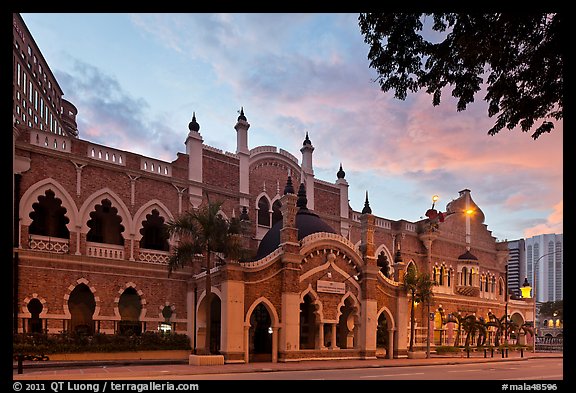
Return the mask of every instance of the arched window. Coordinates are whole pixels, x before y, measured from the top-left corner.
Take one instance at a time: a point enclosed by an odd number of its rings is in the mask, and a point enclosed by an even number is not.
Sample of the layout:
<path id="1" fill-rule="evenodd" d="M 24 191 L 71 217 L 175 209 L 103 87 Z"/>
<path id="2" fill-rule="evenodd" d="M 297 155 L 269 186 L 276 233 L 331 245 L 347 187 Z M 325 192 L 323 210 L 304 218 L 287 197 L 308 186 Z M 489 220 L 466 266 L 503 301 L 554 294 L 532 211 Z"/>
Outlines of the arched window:
<path id="1" fill-rule="evenodd" d="M 38 202 L 33 203 L 32 207 L 34 211 L 29 214 L 32 222 L 29 228 L 29 233 L 42 236 L 46 236 L 69 239 L 69 231 L 66 225 L 70 222 L 66 215 L 67 209 L 62 206 L 62 201 L 55 197 L 55 193 L 49 189 L 43 195 L 38 197 Z"/>
<path id="2" fill-rule="evenodd" d="M 90 219 L 87 224 L 90 229 L 87 234 L 87 241 L 111 244 L 124 245 L 124 239 L 122 236 L 122 232 L 124 231 L 124 227 L 121 223 L 122 219 L 118 214 L 118 210 L 114 207 L 112 207 L 111 200 L 105 199 L 100 202 L 102 203 L 95 206 L 95 210 L 90 213 Z"/>
<path id="3" fill-rule="evenodd" d="M 258 220 L 257 218 L 258 225 L 269 227 L 270 227 L 270 205 L 267 198 L 263 196 L 259 199 L 258 204 Z"/>
<path id="4" fill-rule="evenodd" d="M 466 285 L 467 281 L 468 270 L 467 267 L 463 267 L 462 270 L 460 280 L 460 285 Z"/>
<path id="5" fill-rule="evenodd" d="M 443 264 L 440 268 L 439 285 L 443 286 L 445 282 L 444 277 L 446 273 L 446 269 L 444 265 Z"/>
<path id="6" fill-rule="evenodd" d="M 391 272 L 390 265 L 388 258 L 382 250 L 378 256 L 377 263 L 377 265 L 382 273 L 382 274 L 388 278 L 392 277 L 391 276 Z"/>
<path id="7" fill-rule="evenodd" d="M 165 230 L 164 218 L 160 216 L 158 210 L 154 209 L 150 214 L 146 215 L 146 220 L 142 222 L 142 228 L 139 230 L 143 237 L 140 241 L 140 248 L 149 249 L 165 251 L 169 251 L 168 234 Z"/>

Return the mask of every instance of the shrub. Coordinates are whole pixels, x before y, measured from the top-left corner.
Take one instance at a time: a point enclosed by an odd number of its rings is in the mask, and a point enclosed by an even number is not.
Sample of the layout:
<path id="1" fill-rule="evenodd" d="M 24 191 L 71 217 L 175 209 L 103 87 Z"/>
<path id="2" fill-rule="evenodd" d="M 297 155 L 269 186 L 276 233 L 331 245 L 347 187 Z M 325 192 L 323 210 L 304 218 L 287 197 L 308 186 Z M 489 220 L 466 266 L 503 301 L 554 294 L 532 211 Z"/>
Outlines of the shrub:
<path id="1" fill-rule="evenodd" d="M 449 346 L 436 346 L 435 349 L 437 354 L 447 354 L 460 353 L 461 349 L 460 347 L 455 347 L 451 345 Z"/>
<path id="2" fill-rule="evenodd" d="M 75 353 L 82 352 L 115 352 L 157 350 L 191 350 L 190 341 L 188 335 L 175 333 L 167 334 L 152 332 L 146 332 L 141 335 L 110 335 L 99 333 L 89 336 L 66 333 L 56 334 L 17 334 L 13 336 L 13 353 L 32 354 Z"/>

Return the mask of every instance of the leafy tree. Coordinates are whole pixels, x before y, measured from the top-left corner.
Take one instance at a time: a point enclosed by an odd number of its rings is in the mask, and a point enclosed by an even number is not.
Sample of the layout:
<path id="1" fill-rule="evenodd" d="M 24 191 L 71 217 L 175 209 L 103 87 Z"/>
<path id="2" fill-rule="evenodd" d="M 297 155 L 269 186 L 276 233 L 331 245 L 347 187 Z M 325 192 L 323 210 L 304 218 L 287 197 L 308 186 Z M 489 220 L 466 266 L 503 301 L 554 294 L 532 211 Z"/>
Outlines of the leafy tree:
<path id="1" fill-rule="evenodd" d="M 359 15 L 359 24 L 364 40 L 370 47 L 368 55 L 370 66 L 378 72 L 377 80 L 384 92 L 394 89 L 396 98 L 404 100 L 409 92 L 416 92 L 424 87 L 431 96 L 434 107 L 440 104 L 442 91 L 448 86 L 452 87 L 451 95 L 457 99 L 457 111 L 463 111 L 485 83 L 487 88 L 488 116 L 498 115 L 494 126 L 488 131 L 488 135 L 494 135 L 504 128 L 512 129 L 519 125 L 523 133 L 531 130 L 536 121 L 543 120 L 531 136 L 536 140 L 542 133 L 549 133 L 554 127 L 552 119 L 559 120 L 563 118 L 563 57 L 561 51 L 561 15 L 556 13 L 509 13 L 364 13 Z M 422 34 L 425 22 L 431 23 L 431 31 Z"/>
<path id="2" fill-rule="evenodd" d="M 196 257 L 201 255 L 206 273 L 205 285 L 206 289 L 205 304 L 206 326 L 206 336 L 204 352 L 208 355 L 211 351 L 210 347 L 211 319 L 211 309 L 210 305 L 212 300 L 211 279 L 212 258 L 214 253 L 220 253 L 226 257 L 237 259 L 243 256 L 243 251 L 239 235 L 242 231 L 242 226 L 238 219 L 225 220 L 219 212 L 223 202 L 209 202 L 199 207 L 185 212 L 175 219 L 168 222 L 166 227 L 168 232 L 171 236 L 179 236 L 179 242 L 173 249 L 168 261 L 169 276 L 175 270 L 181 268 L 190 263 L 198 263 L 199 259 Z"/>
<path id="3" fill-rule="evenodd" d="M 403 286 L 410 296 L 411 312 L 410 316 L 411 320 L 411 329 L 409 351 L 413 351 L 414 338 L 415 334 L 415 303 L 428 304 L 432 299 L 434 282 L 428 273 L 424 273 L 418 274 L 413 265 L 409 265 L 404 280 Z M 428 321 L 428 316 L 426 316 L 426 321 Z"/>

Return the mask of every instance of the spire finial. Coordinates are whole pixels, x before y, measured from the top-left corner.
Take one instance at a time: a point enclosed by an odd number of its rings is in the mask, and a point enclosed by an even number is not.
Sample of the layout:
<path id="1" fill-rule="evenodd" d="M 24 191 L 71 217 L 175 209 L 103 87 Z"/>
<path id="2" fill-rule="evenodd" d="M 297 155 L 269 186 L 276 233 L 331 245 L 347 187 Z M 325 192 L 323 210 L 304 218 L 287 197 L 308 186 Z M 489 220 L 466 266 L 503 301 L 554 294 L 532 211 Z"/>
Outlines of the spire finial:
<path id="1" fill-rule="evenodd" d="M 289 173 L 287 180 L 284 190 L 283 194 L 285 195 L 288 194 L 294 194 L 295 192 L 290 174 Z"/>
<path id="2" fill-rule="evenodd" d="M 197 123 L 195 115 L 195 112 L 193 112 L 193 116 L 191 121 L 189 124 L 189 130 L 192 131 L 198 132 L 200 128 L 200 125 Z"/>
<path id="3" fill-rule="evenodd" d="M 307 145 L 311 145 L 311 142 L 309 138 L 308 132 L 306 132 L 305 141 L 304 139 L 303 146 Z"/>
<path id="4" fill-rule="evenodd" d="M 339 171 L 337 173 L 337 178 L 340 179 L 344 179 L 345 175 L 345 173 L 342 168 L 342 163 L 340 163 Z"/>
<path id="5" fill-rule="evenodd" d="M 238 116 L 237 120 L 240 121 L 240 120 L 247 121 L 247 119 L 245 115 L 244 116 L 243 106 L 242 106 L 240 111 L 239 112 L 240 115 Z"/>
<path id="6" fill-rule="evenodd" d="M 369 205 L 368 197 L 368 193 L 366 190 L 366 197 L 364 207 L 361 213 L 364 214 L 371 214 L 372 212 L 372 211 Z"/>

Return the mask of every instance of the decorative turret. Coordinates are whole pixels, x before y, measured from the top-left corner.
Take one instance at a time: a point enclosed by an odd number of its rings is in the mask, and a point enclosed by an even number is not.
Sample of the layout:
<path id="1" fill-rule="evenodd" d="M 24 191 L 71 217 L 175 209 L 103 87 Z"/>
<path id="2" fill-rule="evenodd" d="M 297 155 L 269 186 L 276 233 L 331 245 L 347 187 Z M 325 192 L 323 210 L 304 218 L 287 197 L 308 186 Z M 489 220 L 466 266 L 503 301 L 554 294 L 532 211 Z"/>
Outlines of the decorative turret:
<path id="1" fill-rule="evenodd" d="M 238 116 L 236 125 L 234 127 L 237 132 L 237 146 L 236 153 L 240 153 L 240 152 L 244 153 L 249 154 L 248 145 L 248 135 L 247 133 L 250 126 L 245 115 L 242 107 L 240 111 Z"/>
<path id="2" fill-rule="evenodd" d="M 340 189 L 340 216 L 342 219 L 340 222 L 340 231 L 342 236 L 348 239 L 350 234 L 349 225 L 349 215 L 350 213 L 348 195 L 348 189 L 349 185 L 345 178 L 345 173 L 342 167 L 342 163 L 340 163 L 339 169 L 337 173 L 337 179 L 335 183 Z"/>
<path id="3" fill-rule="evenodd" d="M 293 185 L 292 180 L 290 175 L 289 174 L 287 180 L 283 193 L 283 195 L 290 194 L 295 194 L 295 191 Z"/>
<path id="4" fill-rule="evenodd" d="M 249 160 L 250 152 L 248 146 L 248 130 L 250 126 L 244 113 L 243 107 L 242 106 L 237 118 L 237 122 L 234 127 L 237 133 L 237 146 L 236 153 L 239 159 L 239 190 L 241 194 L 239 201 L 240 205 L 245 206 L 249 205 Z"/>
<path id="5" fill-rule="evenodd" d="M 298 199 L 297 200 L 296 205 L 298 208 L 307 210 L 307 203 L 306 188 L 304 184 L 305 183 L 301 183 L 299 187 L 298 193 L 297 195 Z"/>
<path id="6" fill-rule="evenodd" d="M 301 172 L 301 181 L 305 184 L 308 200 L 310 210 L 314 210 L 314 172 L 313 167 L 312 156 L 314 149 L 309 137 L 308 132 L 306 132 L 306 136 L 304 141 L 303 146 L 300 150 L 302 154 Z"/>
<path id="7" fill-rule="evenodd" d="M 361 213 L 364 214 L 372 214 L 372 210 L 369 205 L 368 197 L 368 193 L 366 190 L 366 196 L 365 203 L 363 209 Z"/>
<path id="8" fill-rule="evenodd" d="M 193 112 L 192 119 L 188 126 L 189 130 L 185 143 L 186 147 L 186 152 L 189 156 L 188 165 L 188 180 L 198 183 L 189 185 L 190 202 L 196 207 L 199 206 L 202 201 L 203 188 L 199 185 L 203 180 L 203 140 L 201 135 L 199 132 L 200 126 L 196 119 L 195 112 Z"/>
<path id="9" fill-rule="evenodd" d="M 364 259 L 366 264 L 375 264 L 374 249 L 374 238 L 375 222 L 375 218 L 372 214 L 372 211 L 369 205 L 368 197 L 368 193 L 366 190 L 366 198 L 363 210 L 362 210 L 360 218 L 361 226 L 361 241 L 360 248 Z"/>

